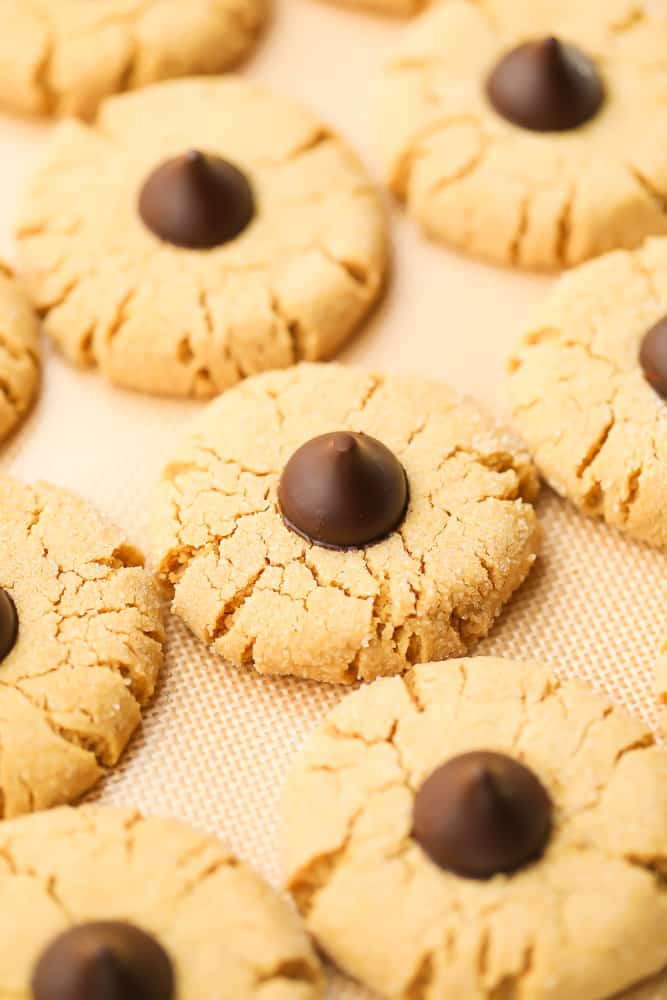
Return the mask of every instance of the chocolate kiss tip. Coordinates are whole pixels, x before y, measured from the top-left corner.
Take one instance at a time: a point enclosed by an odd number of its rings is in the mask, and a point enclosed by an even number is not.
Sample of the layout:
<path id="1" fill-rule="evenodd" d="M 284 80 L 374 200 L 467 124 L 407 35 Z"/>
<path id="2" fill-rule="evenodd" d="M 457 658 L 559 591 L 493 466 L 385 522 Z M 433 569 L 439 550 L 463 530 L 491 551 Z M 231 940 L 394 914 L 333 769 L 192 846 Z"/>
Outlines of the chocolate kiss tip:
<path id="1" fill-rule="evenodd" d="M 348 454 L 353 451 L 358 452 L 359 448 L 356 440 L 353 435 L 342 433 L 334 438 L 332 443 L 335 450 L 343 454 Z"/>
<path id="2" fill-rule="evenodd" d="M 501 873 L 510 873 L 531 862 L 542 853 L 550 835 L 552 807 L 549 795 L 535 774 L 518 761 L 499 753 L 476 751 L 451 759 L 433 772 L 418 790 L 415 797 L 412 836 L 435 864 L 462 877 L 485 879 Z"/>
<path id="3" fill-rule="evenodd" d="M 194 172 L 198 172 L 201 170 L 206 168 L 207 164 L 206 156 L 199 149 L 192 149 L 183 155 L 183 159 L 185 166 L 190 168 Z"/>
<path id="4" fill-rule="evenodd" d="M 206 154 L 198 149 L 190 149 L 183 154 L 159 165 L 147 178 L 140 192 L 138 206 L 140 216 L 147 228 L 163 241 L 173 245 L 190 249 L 211 249 L 229 242 L 241 234 L 253 219 L 255 212 L 254 195 L 249 181 L 245 174 L 232 164 L 216 156 Z"/>
<path id="5" fill-rule="evenodd" d="M 524 43 L 509 52 L 498 62 L 487 80 L 486 91 L 491 104 L 500 115 L 517 126 L 537 132 L 555 132 L 572 130 L 579 127 L 596 115 L 605 99 L 604 85 L 594 62 L 582 51 L 554 36 L 543 39 Z"/>
<path id="6" fill-rule="evenodd" d="M 32 998 L 38 1000 L 131 1000 L 174 1000 L 174 976 L 170 959 L 160 944 L 152 937 L 133 925 L 103 921 L 77 925 L 59 935 L 44 951 L 36 964 L 32 979 Z"/>
<path id="7" fill-rule="evenodd" d="M 381 540 L 392 532 L 404 517 L 408 498 L 408 489 L 405 471 L 397 458 L 383 443 L 367 435 L 343 431 L 321 435 L 305 443 L 291 457 L 284 468 L 278 490 L 279 505 L 286 526 L 312 543 L 334 549 L 361 548 Z"/>

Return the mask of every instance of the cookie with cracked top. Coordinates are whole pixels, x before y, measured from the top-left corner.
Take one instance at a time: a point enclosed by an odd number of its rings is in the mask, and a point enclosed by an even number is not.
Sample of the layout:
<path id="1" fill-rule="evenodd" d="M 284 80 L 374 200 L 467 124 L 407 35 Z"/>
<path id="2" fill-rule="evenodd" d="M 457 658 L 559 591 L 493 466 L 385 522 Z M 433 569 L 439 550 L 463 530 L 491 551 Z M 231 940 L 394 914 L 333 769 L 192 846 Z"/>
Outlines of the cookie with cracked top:
<path id="1" fill-rule="evenodd" d="M 152 697 L 162 661 L 163 625 L 157 587 L 143 568 L 143 555 L 127 542 L 120 530 L 101 517 L 89 504 L 59 487 L 41 483 L 31 487 L 2 476 L 0 480 L 0 544 L 3 554 L 0 576 L 0 740 L 2 751 L 0 774 L 0 814 L 6 818 L 75 800 L 99 780 L 103 768 L 116 764 L 141 719 L 141 707 Z"/>
<path id="2" fill-rule="evenodd" d="M 485 657 L 416 666 L 402 677 L 380 679 L 343 699 L 309 740 L 287 780 L 283 802 L 282 838 L 287 883 L 319 948 L 344 970 L 387 999 L 462 997 L 479 1000 L 508 994 L 532 1000 L 592 1000 L 613 995 L 660 971 L 667 963 L 667 889 L 659 873 L 667 844 L 667 757 L 645 726 L 579 681 L 559 680 L 541 665 Z M 624 998 L 663 996 L 643 987 Z"/>
<path id="3" fill-rule="evenodd" d="M 219 73 L 236 64 L 252 48 L 267 13 L 267 0 L 131 0 L 33 0 L 29 3 L 0 0 L 0 21 L 4 26 L 0 39 L 0 103 L 11 110 L 32 115 L 91 117 L 102 99 L 120 91 L 133 90 L 170 77 Z"/>
<path id="4" fill-rule="evenodd" d="M 550 271 L 572 266 L 616 248 L 635 248 L 647 237 L 667 234 L 667 106 L 662 98 L 667 87 L 667 67 L 660 54 L 667 46 L 667 20 L 649 0 L 611 0 L 583 3 L 579 0 L 451 0 L 431 7 L 411 25 L 385 68 L 377 112 L 379 146 L 389 186 L 431 237 L 483 259 L 517 268 Z"/>
<path id="5" fill-rule="evenodd" d="M 62 807 L 44 814 L 19 818 L 0 824 L 0 895 L 12 904 L 1 909 L 0 932 L 12 946 L 0 949 L 0 981 L 5 994 L 17 1000 L 198 1000 L 317 1000 L 324 995 L 320 966 L 306 934 L 292 908 L 215 837 L 172 819 L 144 817 L 134 810 L 87 805 L 78 809 Z"/>
<path id="6" fill-rule="evenodd" d="M 158 574 L 173 590 L 172 610 L 211 648 L 237 666 L 251 665 L 262 674 L 285 674 L 342 684 L 401 672 L 415 662 L 463 654 L 490 630 L 496 616 L 531 569 L 539 548 L 540 529 L 532 503 L 539 489 L 535 470 L 521 446 L 472 402 L 441 384 L 418 378 L 385 377 L 337 365 L 302 364 L 289 370 L 255 376 L 221 396 L 203 411 L 163 472 L 157 488 L 152 520 L 152 547 Z"/>
<path id="7" fill-rule="evenodd" d="M 580 510 L 657 547 L 667 547 L 667 515 L 663 501 L 667 488 L 667 269 L 667 239 L 653 239 L 635 252 L 617 251 L 568 273 L 556 284 L 531 326 L 522 336 L 509 362 L 510 404 L 516 426 L 526 440 L 541 471 L 552 487 L 575 503 Z"/>
<path id="8" fill-rule="evenodd" d="M 44 316 L 44 329 L 71 363 L 96 366 L 112 382 L 144 392 L 180 396 L 212 397 L 252 373 L 332 356 L 356 329 L 380 295 L 386 264 L 386 231 L 380 200 L 354 153 L 317 118 L 295 103 L 245 79 L 230 77 L 173 81 L 105 101 L 92 124 L 68 122 L 56 129 L 41 169 L 29 187 L 18 221 L 18 259 L 28 292 Z"/>

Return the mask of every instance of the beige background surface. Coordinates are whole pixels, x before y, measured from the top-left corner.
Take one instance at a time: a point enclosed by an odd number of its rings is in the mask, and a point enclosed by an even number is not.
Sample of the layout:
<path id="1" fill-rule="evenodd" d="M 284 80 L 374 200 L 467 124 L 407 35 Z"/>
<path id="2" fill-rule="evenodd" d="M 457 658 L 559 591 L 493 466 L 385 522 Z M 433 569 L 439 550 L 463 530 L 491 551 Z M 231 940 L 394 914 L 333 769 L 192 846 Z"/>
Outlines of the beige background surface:
<path id="1" fill-rule="evenodd" d="M 240 674 L 207 652 L 178 622 L 171 621 L 164 683 L 122 765 L 100 790 L 103 801 L 136 805 L 148 812 L 176 815 L 228 839 L 238 851 L 276 885 L 280 880 L 276 824 L 280 787 L 290 763 L 310 729 L 345 692 L 338 689 Z M 582 519 L 562 501 L 546 491 L 539 507 L 546 530 L 544 557 L 479 652 L 540 658 L 565 674 L 581 676 L 607 691 L 649 722 L 656 722 L 652 693 L 652 662 L 666 623 L 665 556 Z M 384 304 L 343 357 L 364 366 L 433 375 L 473 394 L 499 414 L 503 411 L 503 365 L 517 332 L 540 302 L 550 281 L 493 270 L 426 243 L 401 212 L 391 207 L 394 253 L 393 277 Z M 145 547 L 148 497 L 158 471 L 198 405 L 143 398 L 108 387 L 95 373 L 78 373 L 47 352 L 42 396 L 24 428 L 0 451 L 0 468 L 27 479 L 47 478 L 77 490 L 124 526 L 132 539 Z M 277 0 L 273 26 L 246 72 L 313 106 L 355 145 L 376 177 L 370 110 L 376 71 L 402 29 L 400 23 L 355 13 L 311 0 Z M 16 200 L 48 134 L 48 127 L 0 116 L 0 251 L 12 259 L 11 227 Z M 346 1000 L 363 995 L 340 978 L 332 978 L 329 996 Z M 641 992 L 641 1000 L 667 996 L 652 989 Z"/>

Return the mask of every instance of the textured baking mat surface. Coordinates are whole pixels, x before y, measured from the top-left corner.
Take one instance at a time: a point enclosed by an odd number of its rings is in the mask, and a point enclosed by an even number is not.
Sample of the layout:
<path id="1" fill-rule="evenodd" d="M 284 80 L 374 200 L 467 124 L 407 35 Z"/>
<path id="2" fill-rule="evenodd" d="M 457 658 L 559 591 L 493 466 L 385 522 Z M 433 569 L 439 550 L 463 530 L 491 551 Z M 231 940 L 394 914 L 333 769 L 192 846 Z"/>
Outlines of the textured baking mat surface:
<path id="1" fill-rule="evenodd" d="M 103 802 L 134 805 L 147 812 L 179 817 L 224 838 L 274 885 L 280 885 L 277 821 L 280 789 L 288 769 L 307 735 L 346 691 L 303 682 L 265 679 L 229 668 L 171 618 L 168 625 L 167 661 L 161 688 L 123 762 L 95 794 Z M 652 690 L 653 661 L 665 626 L 665 556 L 580 517 L 565 503 L 546 490 L 539 506 L 545 529 L 544 556 L 478 652 L 541 659 L 562 674 L 583 677 L 651 724 L 656 721 Z M 345 360 L 368 367 L 436 376 L 472 394 L 501 416 L 504 402 L 503 364 L 519 330 L 531 317 L 550 281 L 487 268 L 430 244 L 390 205 L 395 262 L 388 294 L 371 322 L 343 355 Z M 42 395 L 28 421 L 0 452 L 0 468 L 27 480 L 45 478 L 75 489 L 122 525 L 132 540 L 146 549 L 147 503 L 158 472 L 200 404 L 145 398 L 108 387 L 96 373 L 75 372 L 47 349 Z M 308 103 L 354 144 L 377 178 L 369 113 L 377 70 L 402 29 L 401 24 L 306 0 L 278 0 L 272 26 L 247 74 Z M 0 250 L 12 261 L 11 230 L 16 201 L 48 135 L 49 127 L 23 123 L 0 116 Z M 368 995 L 332 973 L 328 996 L 337 1000 L 360 1000 Z M 652 984 L 626 995 L 634 1000 L 667 1000 L 667 986 Z"/>

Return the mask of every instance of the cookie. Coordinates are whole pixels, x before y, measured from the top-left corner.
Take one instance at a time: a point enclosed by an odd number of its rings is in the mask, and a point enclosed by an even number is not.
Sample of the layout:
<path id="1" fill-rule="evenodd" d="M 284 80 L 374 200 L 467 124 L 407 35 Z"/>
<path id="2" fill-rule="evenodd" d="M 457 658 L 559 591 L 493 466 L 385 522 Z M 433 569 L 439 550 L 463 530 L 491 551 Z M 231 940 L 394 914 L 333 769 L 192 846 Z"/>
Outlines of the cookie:
<path id="1" fill-rule="evenodd" d="M 561 278 L 509 361 L 510 404 L 516 425 L 527 441 L 543 475 L 558 492 L 572 500 L 585 514 L 602 517 L 610 524 L 657 547 L 667 546 L 667 517 L 663 503 L 667 482 L 667 408 L 659 385 L 660 344 L 667 362 L 667 330 L 659 334 L 660 321 L 667 316 L 667 239 L 653 240 L 636 252 L 617 251 L 578 269 Z M 641 359 L 651 348 L 658 357 Z"/>
<path id="2" fill-rule="evenodd" d="M 265 15 L 265 0 L 135 0 L 98 0 L 94 5 L 81 0 L 33 0 L 29 3 L 0 0 L 0 19 L 4 27 L 0 41 L 0 103 L 11 110 L 34 115 L 91 117 L 102 99 L 117 92 L 143 87 L 159 80 L 193 74 L 219 73 L 239 61 L 253 45 Z"/>
<path id="3" fill-rule="evenodd" d="M 636 248 L 647 236 L 667 234 L 667 103 L 667 67 L 661 55 L 667 45 L 667 19 L 652 16 L 649 3 L 626 0 L 583 4 L 578 0 L 451 0 L 428 9 L 406 32 L 405 38 L 384 72 L 378 110 L 378 137 L 388 183 L 429 236 L 489 261 L 518 268 L 550 270 L 571 266 L 615 248 Z"/>
<path id="4" fill-rule="evenodd" d="M 578 681 L 559 681 L 538 664 L 480 658 L 413 667 L 403 678 L 385 678 L 346 697 L 312 736 L 287 782 L 284 799 L 284 842 L 288 884 L 318 944 L 338 965 L 382 995 L 395 998 L 522 996 L 526 1000 L 590 1000 L 611 995 L 663 968 L 667 962 L 667 893 L 661 872 L 667 844 L 667 757 L 644 726 Z"/>
<path id="5" fill-rule="evenodd" d="M 336 365 L 306 365 L 254 377 L 217 399 L 195 420 L 188 437 L 161 474 L 152 519 L 152 543 L 158 575 L 173 588 L 173 610 L 211 648 L 236 666 L 251 665 L 262 674 L 289 674 L 338 684 L 404 671 L 411 663 L 462 654 L 489 631 L 497 615 L 532 567 L 540 543 L 540 528 L 531 502 L 539 490 L 535 470 L 520 446 L 477 407 L 445 386 L 418 378 L 386 377 Z"/>
<path id="6" fill-rule="evenodd" d="M 291 102 L 240 78 L 174 81 L 105 102 L 93 126 L 67 122 L 57 132 L 46 159 L 27 196 L 18 229 L 19 257 L 28 288 L 45 318 L 45 330 L 73 364 L 98 366 L 111 381 L 145 392 L 209 398 L 251 373 L 332 355 L 357 327 L 379 294 L 385 266 L 385 228 L 379 200 L 353 153 L 314 116 Z"/>
<path id="7" fill-rule="evenodd" d="M 38 388 L 40 376 L 40 358 L 39 337 L 37 321 L 23 293 L 18 287 L 10 270 L 0 263 L 0 442 L 15 428 L 31 405 Z"/>
<path id="8" fill-rule="evenodd" d="M 127 542 L 120 531 L 100 517 L 88 504 L 58 487 L 42 483 L 29 487 L 5 477 L 0 479 L 0 547 L 3 553 L 0 577 L 0 815 L 7 818 L 74 800 L 98 781 L 104 767 L 115 765 L 141 719 L 141 708 L 153 694 L 162 659 L 163 627 L 157 589 L 143 567 L 143 556 Z"/>
<path id="9" fill-rule="evenodd" d="M 0 826 L 0 895 L 6 902 L 0 961 L 0 992 L 17 1000 L 56 1000 L 98 997 L 120 1000 L 133 996 L 162 1000 L 314 1000 L 322 995 L 319 966 L 306 936 L 290 908 L 218 840 L 173 820 L 143 817 L 135 811 L 86 806 L 76 810 L 65 806 L 46 814 L 13 820 Z"/>

